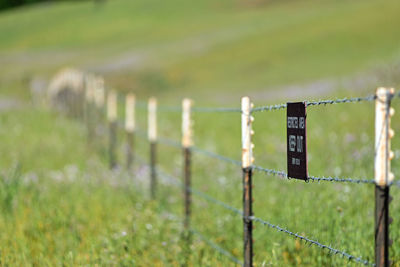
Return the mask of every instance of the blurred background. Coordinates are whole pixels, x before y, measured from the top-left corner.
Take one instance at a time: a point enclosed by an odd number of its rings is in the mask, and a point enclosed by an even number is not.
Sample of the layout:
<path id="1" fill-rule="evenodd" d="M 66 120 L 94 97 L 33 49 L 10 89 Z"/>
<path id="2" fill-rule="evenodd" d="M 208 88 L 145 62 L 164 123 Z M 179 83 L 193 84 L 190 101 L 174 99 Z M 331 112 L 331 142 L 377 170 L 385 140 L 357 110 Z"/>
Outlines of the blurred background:
<path id="1" fill-rule="evenodd" d="M 179 107 L 184 96 L 192 98 L 197 107 L 240 107 L 240 97 L 248 95 L 257 106 L 307 100 L 332 99 L 373 95 L 378 86 L 400 88 L 400 0 L 199 0 L 125 0 L 67 1 L 0 0 L 0 230 L 0 265 L 17 266 L 183 266 L 189 258 L 190 266 L 231 266 L 232 262 L 196 238 L 188 258 L 180 238 L 182 228 L 174 214 L 182 215 L 182 191 L 161 181 L 156 201 L 149 198 L 147 162 L 150 149 L 146 139 L 147 116 L 146 103 L 148 97 L 156 96 L 161 106 Z M 307 183 L 256 173 L 254 179 L 254 209 L 256 216 L 369 261 L 374 262 L 373 185 L 345 183 Z M 374 101 L 368 102 L 308 107 L 308 154 L 310 175 L 373 180 L 374 140 Z M 124 118 L 124 93 L 133 92 L 137 98 L 137 130 L 135 150 L 143 160 L 135 159 L 133 172 L 125 172 L 126 135 L 121 127 L 118 134 L 118 171 L 108 171 L 108 130 L 104 116 L 95 118 L 100 126 L 94 137 L 89 135 L 84 121 L 61 115 L 45 104 L 53 77 L 67 68 L 104 77 L 105 88 L 120 92 L 118 115 L 121 126 Z M 255 231 L 255 266 L 358 266 L 356 263 L 317 249 L 259 224 Z M 240 161 L 240 113 L 198 113 L 194 114 L 194 144 L 203 149 Z M 242 206 L 241 169 L 197 154 L 193 158 L 193 187 L 240 210 Z M 256 113 L 254 123 L 255 165 L 286 172 L 286 109 Z M 242 258 L 242 218 L 196 198 L 193 202 L 192 225 L 236 258 Z M 179 143 L 181 136 L 181 114 L 167 108 L 158 112 L 159 135 Z M 177 177 L 182 177 L 182 150 L 159 143 L 159 166 Z M 395 266 L 400 266 L 400 201 L 391 203 L 392 218 L 391 237 L 396 241 L 389 251 Z M 396 177 L 399 170 L 400 142 L 394 137 L 392 146 L 396 156 L 391 165 Z M 396 132 L 400 131 L 400 121 L 395 114 L 391 124 Z M 395 200 L 400 197 L 398 187 L 391 190 Z M 393 100 L 393 108 L 400 110 L 399 97 Z"/>
<path id="2" fill-rule="evenodd" d="M 2 91 L 12 83 L 21 80 L 28 82 L 50 79 L 61 67 L 70 66 L 102 75 L 106 78 L 107 86 L 126 91 L 133 90 L 140 96 L 156 95 L 173 99 L 189 96 L 209 102 L 223 102 L 236 105 L 240 96 L 246 94 L 255 97 L 260 101 L 311 96 L 318 97 L 336 94 L 337 90 L 349 90 L 351 95 L 363 90 L 370 93 L 378 85 L 393 86 L 398 84 L 400 30 L 398 12 L 400 8 L 398 1 L 314 1 L 233 0 L 188 2 L 181 0 L 159 1 L 155 0 L 145 1 L 104 0 L 92 1 L 36 1 L 3 1 L 0 5 L 2 9 L 0 17 L 0 55 Z"/>

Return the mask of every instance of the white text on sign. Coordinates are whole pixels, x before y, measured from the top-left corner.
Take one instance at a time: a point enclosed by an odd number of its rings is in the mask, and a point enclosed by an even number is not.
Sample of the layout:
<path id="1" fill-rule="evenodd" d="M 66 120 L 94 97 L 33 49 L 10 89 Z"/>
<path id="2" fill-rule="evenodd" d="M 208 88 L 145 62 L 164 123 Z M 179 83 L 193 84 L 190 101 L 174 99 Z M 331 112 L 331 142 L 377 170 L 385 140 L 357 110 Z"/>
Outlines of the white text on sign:
<path id="1" fill-rule="evenodd" d="M 304 137 L 300 135 L 289 135 L 289 149 L 291 152 L 295 152 L 302 153 L 303 151 L 303 139 Z"/>
<path id="2" fill-rule="evenodd" d="M 304 129 L 305 127 L 305 118 L 303 117 L 287 117 L 287 126 L 288 128 L 297 129 Z"/>

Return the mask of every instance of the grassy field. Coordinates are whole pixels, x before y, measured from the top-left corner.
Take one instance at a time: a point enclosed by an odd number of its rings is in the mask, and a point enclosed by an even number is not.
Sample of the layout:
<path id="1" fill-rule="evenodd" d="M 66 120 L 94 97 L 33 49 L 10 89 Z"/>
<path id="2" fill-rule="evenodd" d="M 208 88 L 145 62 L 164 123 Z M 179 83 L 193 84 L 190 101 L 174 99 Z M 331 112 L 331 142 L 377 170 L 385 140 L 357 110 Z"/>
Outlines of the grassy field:
<path id="1" fill-rule="evenodd" d="M 104 74 L 110 86 L 125 90 L 134 90 L 141 96 L 156 94 L 171 101 L 183 96 L 191 95 L 200 101 L 216 102 L 226 98 L 231 102 L 244 93 L 255 95 L 261 91 L 276 90 L 277 86 L 300 85 L 322 79 L 338 79 L 381 69 L 388 73 L 387 64 L 395 64 L 399 59 L 400 30 L 397 26 L 400 22 L 397 15 L 400 5 L 396 0 L 382 2 L 374 0 L 360 1 L 264 1 L 218 1 L 204 1 L 189 4 L 182 0 L 160 1 L 134 1 L 114 0 L 102 6 L 94 6 L 92 1 L 74 3 L 50 4 L 5 12 L 0 17 L 0 60 L 9 67 L 3 69 L 1 76 L 8 79 L 40 75 L 50 77 L 61 67 L 68 65 L 77 66 Z M 392 81 L 385 75 L 378 77 L 381 84 L 391 85 Z M 231 97 L 223 97 L 228 90 Z M 208 97 L 210 92 L 214 94 L 213 98 Z"/>
<path id="2" fill-rule="evenodd" d="M 156 200 L 150 200 L 147 167 L 137 159 L 133 172 L 107 170 L 106 132 L 88 143 L 84 124 L 30 103 L 29 82 L 36 77 L 50 78 L 61 66 L 70 65 L 105 75 L 107 86 L 126 92 L 132 90 L 143 100 L 150 95 L 156 95 L 162 104 L 179 105 L 183 96 L 194 97 L 196 106 L 238 106 L 241 94 L 251 95 L 257 105 L 279 102 L 284 90 L 292 92 L 291 100 L 336 96 L 361 96 L 373 93 L 375 85 L 399 86 L 398 67 L 400 36 L 399 1 L 318 1 L 197 1 L 138 1 L 117 0 L 95 7 L 92 1 L 42 5 L 8 11 L 0 14 L 0 63 L 3 67 L 0 73 L 0 99 L 17 99 L 19 104 L 7 109 L 0 108 L 0 230 L 0 264 L 6 266 L 181 266 L 186 260 L 180 218 L 183 213 L 182 190 L 161 179 Z M 254 173 L 254 210 L 256 216 L 290 230 L 373 262 L 374 189 L 372 185 L 326 183 L 307 183 Z M 310 107 L 308 112 L 309 175 L 373 179 L 374 105 L 370 102 Z M 355 266 L 359 265 L 299 241 L 275 230 L 255 224 L 255 266 Z M 242 257 L 242 219 L 226 210 L 194 195 L 192 226 L 238 258 Z M 241 210 L 241 168 L 193 153 L 193 187 Z M 240 160 L 240 115 L 235 113 L 223 114 L 195 113 L 195 146 Z M 255 165 L 278 170 L 286 170 L 285 110 L 255 114 Z M 232 266 L 231 261 L 194 236 L 188 266 Z M 180 149 L 159 144 L 159 165 L 169 173 L 181 178 L 182 158 Z M 395 266 L 400 266 L 399 188 L 393 188 L 391 237 L 395 241 L 390 252 Z M 180 113 L 162 111 L 159 115 L 159 135 L 180 141 Z M 146 161 L 149 153 L 147 141 L 137 135 L 137 153 Z M 395 138 L 392 145 L 397 157 L 392 163 L 395 176 L 399 171 L 400 139 Z M 118 160 L 123 167 L 125 142 L 122 131 L 119 136 Z M 137 116 L 140 130 L 146 129 L 146 111 L 139 108 Z M 400 132 L 400 123 L 395 114 L 392 125 L 396 132 Z M 396 110 L 400 110 L 400 98 L 392 101 Z M 324 91 L 318 87 L 328 84 L 334 87 Z"/>

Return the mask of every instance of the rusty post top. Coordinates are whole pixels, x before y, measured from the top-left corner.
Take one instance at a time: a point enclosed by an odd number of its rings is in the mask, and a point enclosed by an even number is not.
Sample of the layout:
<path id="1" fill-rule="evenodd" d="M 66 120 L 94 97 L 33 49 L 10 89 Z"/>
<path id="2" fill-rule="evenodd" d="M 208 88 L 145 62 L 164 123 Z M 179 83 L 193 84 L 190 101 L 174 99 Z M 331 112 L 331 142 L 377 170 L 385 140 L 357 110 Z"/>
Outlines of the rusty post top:
<path id="1" fill-rule="evenodd" d="M 192 146 L 193 144 L 193 122 L 191 116 L 191 112 L 192 104 L 193 104 L 192 100 L 185 98 L 182 102 L 182 145 L 184 148 L 188 148 Z"/>
<path id="2" fill-rule="evenodd" d="M 390 107 L 390 102 L 391 98 L 394 93 L 394 88 L 387 88 L 381 87 L 376 90 L 375 124 L 375 181 L 377 185 L 382 186 L 386 186 L 393 182 L 394 178 L 394 174 L 390 172 L 391 164 L 391 160 L 393 159 L 394 155 L 393 151 L 391 151 L 391 144 L 390 139 L 394 136 L 394 132 L 391 128 L 391 118 L 394 114 L 394 109 Z"/>
<path id="3" fill-rule="evenodd" d="M 242 139 L 242 166 L 243 168 L 247 168 L 251 166 L 254 161 L 253 152 L 254 145 L 253 145 L 251 141 L 251 137 L 254 133 L 252 130 L 252 123 L 254 119 L 251 115 L 251 111 L 252 105 L 249 97 L 243 97 L 241 100 L 241 109 L 242 113 L 241 117 Z"/>
<path id="4" fill-rule="evenodd" d="M 125 114 L 125 128 L 127 132 L 132 133 L 135 131 L 135 95 L 131 93 L 130 93 L 126 95 Z"/>
<path id="5" fill-rule="evenodd" d="M 110 122 L 113 122 L 117 120 L 117 95 L 116 91 L 112 90 L 111 89 L 108 93 L 107 98 L 107 117 Z"/>
<path id="6" fill-rule="evenodd" d="M 156 98 L 152 97 L 148 100 L 148 138 L 150 142 L 155 142 L 157 139 L 157 114 L 156 116 L 157 110 L 157 102 Z"/>

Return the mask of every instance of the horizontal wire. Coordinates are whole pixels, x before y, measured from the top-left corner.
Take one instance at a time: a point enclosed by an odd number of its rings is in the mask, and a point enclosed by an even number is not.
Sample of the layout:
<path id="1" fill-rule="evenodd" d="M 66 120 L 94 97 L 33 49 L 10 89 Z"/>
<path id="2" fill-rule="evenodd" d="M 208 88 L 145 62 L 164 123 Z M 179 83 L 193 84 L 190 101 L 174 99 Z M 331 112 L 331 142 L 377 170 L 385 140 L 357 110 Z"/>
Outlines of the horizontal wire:
<path id="1" fill-rule="evenodd" d="M 190 148 L 192 149 L 191 150 L 198 153 L 223 161 L 231 163 L 235 165 L 241 166 L 242 165 L 241 161 L 240 161 L 223 156 L 210 151 L 206 150 L 194 146 Z"/>
<path id="2" fill-rule="evenodd" d="M 350 260 L 366 265 L 374 266 L 376 265 L 371 263 L 366 260 L 361 259 L 361 257 L 356 257 L 348 253 L 331 247 L 332 246 L 325 245 L 315 240 L 310 239 L 306 237 L 290 231 L 277 225 L 271 223 L 261 219 L 254 216 L 246 217 L 253 221 L 260 223 L 276 230 L 290 235 L 294 237 L 314 245 L 322 249 L 326 249 L 334 255 L 340 255 Z M 242 211 L 227 204 L 210 196 L 207 194 L 189 187 L 186 188 L 193 193 L 212 203 L 216 204 L 223 207 L 228 210 L 233 212 L 243 218 L 246 218 Z M 167 173 L 160 168 L 156 168 L 156 171 L 166 179 L 177 185 L 184 188 L 184 186 L 181 181 L 177 178 Z"/>
<path id="3" fill-rule="evenodd" d="M 326 176 L 328 177 L 322 176 L 323 177 L 308 176 L 307 182 L 308 181 L 319 182 L 323 181 L 330 182 L 337 182 L 361 184 L 375 184 L 375 181 L 371 179 L 365 179 L 345 178 L 334 177 Z M 252 166 L 253 170 L 254 170 L 272 175 L 277 176 L 284 178 L 291 179 L 296 179 L 292 177 L 288 177 L 287 173 L 286 172 L 277 170 L 264 168 L 259 166 Z"/>
<path id="4" fill-rule="evenodd" d="M 210 246 L 216 250 L 221 254 L 225 256 L 237 264 L 243 266 L 243 265 L 242 261 L 241 261 L 235 257 L 230 253 L 226 250 L 221 247 L 212 241 L 196 230 L 192 228 L 190 228 L 190 232 L 198 236 L 202 240 Z"/>
<path id="5" fill-rule="evenodd" d="M 177 148 L 183 148 L 183 147 L 180 142 L 167 138 L 163 137 L 158 137 L 158 142 L 164 145 L 165 145 Z"/>
<path id="6" fill-rule="evenodd" d="M 339 99 L 333 99 L 313 101 L 304 100 L 299 102 L 303 102 L 307 103 L 307 106 L 313 106 L 333 104 L 351 103 L 364 102 L 374 101 L 376 99 L 376 95 L 369 95 L 364 97 L 343 98 Z M 193 107 L 192 110 L 193 112 L 206 113 L 216 113 L 220 112 L 225 113 L 223 112 L 230 113 L 228 112 L 240 113 L 242 112 L 240 108 L 214 107 L 216 108 L 210 107 Z M 288 108 L 286 103 L 281 104 L 268 105 L 252 108 L 250 112 L 259 112 L 276 110 Z M 181 112 L 182 108 L 179 106 L 158 106 L 159 111 L 174 112 Z M 147 108 L 147 103 L 143 101 L 137 101 L 137 107 L 142 108 Z M 400 96 L 400 92 L 394 95 L 396 96 Z"/>
<path id="7" fill-rule="evenodd" d="M 331 253 L 334 255 L 341 255 L 341 256 L 353 261 L 360 263 L 364 265 L 373 266 L 375 266 L 375 264 L 369 262 L 369 261 L 361 259 L 361 257 L 357 257 L 350 254 L 344 251 L 339 250 L 327 245 L 321 244 L 320 242 L 310 239 L 306 237 L 290 231 L 277 225 L 268 222 L 256 217 L 252 216 L 251 216 L 247 218 L 253 221 L 257 222 L 274 229 L 278 231 L 282 232 L 304 241 L 314 245 L 320 248 L 321 249 L 326 249 Z"/>
<path id="8" fill-rule="evenodd" d="M 227 257 L 234 262 L 240 265 L 244 265 L 243 264 L 240 260 L 233 256 L 233 255 L 210 240 L 196 230 L 192 228 L 190 228 L 190 232 L 199 236 L 203 241 L 216 250 L 221 254 Z M 181 182 L 175 177 L 167 173 L 159 168 L 156 168 L 156 171 L 166 179 L 174 184 L 181 186 L 183 186 Z M 139 161 L 146 165 L 149 165 L 144 159 L 136 154 L 135 155 Z M 183 220 L 182 218 L 173 214 L 174 218 L 176 218 L 180 221 L 182 222 Z M 214 199 L 211 197 L 207 196 L 208 200 Z M 201 192 L 196 190 L 196 194 L 200 193 Z M 195 190 L 191 189 L 192 192 L 195 192 Z M 206 196 L 203 192 L 202 196 Z M 231 207 L 232 208 L 236 210 L 235 208 Z"/>
<path id="9" fill-rule="evenodd" d="M 308 176 L 307 181 L 318 182 L 338 182 L 343 183 L 366 184 L 375 184 L 375 180 L 371 179 L 344 178 L 327 176 L 315 177 L 317 176 Z M 195 152 L 233 164 L 238 166 L 242 166 L 241 161 L 235 160 L 228 157 L 222 156 L 213 152 L 206 150 L 194 146 L 189 149 Z M 287 173 L 283 171 L 265 168 L 260 166 L 253 165 L 252 168 L 253 170 L 265 173 L 270 175 L 277 176 L 282 178 L 291 179 L 296 179 L 292 177 L 288 177 Z M 167 138 L 159 137 L 159 142 L 163 144 L 178 148 L 182 148 L 182 145 L 178 142 Z M 395 181 L 394 184 L 400 187 L 400 182 Z"/>
<path id="10" fill-rule="evenodd" d="M 324 176 L 319 177 L 313 176 L 308 176 L 307 181 L 318 182 L 338 182 L 343 183 L 366 184 L 375 184 L 375 180 L 371 179 L 343 178 L 338 177 Z M 238 166 L 242 166 L 241 161 L 235 160 L 228 157 L 222 156 L 213 152 L 206 150 L 194 146 L 189 149 L 195 152 L 233 164 Z M 291 179 L 296 179 L 292 177 L 288 177 L 287 172 L 272 169 L 268 169 L 260 166 L 253 165 L 252 168 L 253 170 L 269 174 L 270 175 L 277 176 L 282 178 Z M 179 142 L 163 137 L 159 137 L 159 142 L 163 144 L 178 148 L 182 148 L 182 146 Z M 400 187 L 400 182 L 395 184 Z"/>
<path id="11" fill-rule="evenodd" d="M 304 102 L 309 106 L 325 105 L 330 104 L 352 103 L 356 102 L 373 101 L 376 99 L 376 95 L 368 95 L 370 96 L 362 97 L 347 98 L 330 100 L 309 101 L 305 100 L 306 101 L 298 101 L 300 102 Z M 251 109 L 251 112 L 256 112 L 269 111 L 283 109 L 287 108 L 287 104 L 283 103 L 282 104 L 270 105 L 257 107 Z"/>
<path id="12" fill-rule="evenodd" d="M 224 113 L 225 112 L 227 113 L 232 112 L 237 113 L 241 113 L 241 109 L 239 108 L 231 108 L 219 107 L 215 108 L 209 107 L 193 107 L 192 110 L 194 112 L 205 113 L 220 112 Z"/>
<path id="13" fill-rule="evenodd" d="M 207 194 L 195 189 L 191 187 L 187 187 L 187 190 L 200 197 L 212 203 L 220 206 L 234 213 L 241 215 L 243 215 L 242 211 L 223 202 L 219 200 L 214 198 Z M 180 187 L 185 188 L 184 184 L 177 178 L 167 173 L 163 170 L 160 168 L 156 168 L 156 170 L 159 174 L 172 183 L 179 186 Z"/>

